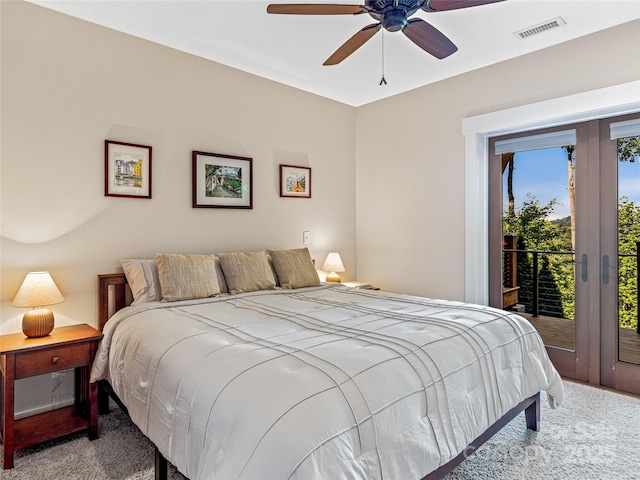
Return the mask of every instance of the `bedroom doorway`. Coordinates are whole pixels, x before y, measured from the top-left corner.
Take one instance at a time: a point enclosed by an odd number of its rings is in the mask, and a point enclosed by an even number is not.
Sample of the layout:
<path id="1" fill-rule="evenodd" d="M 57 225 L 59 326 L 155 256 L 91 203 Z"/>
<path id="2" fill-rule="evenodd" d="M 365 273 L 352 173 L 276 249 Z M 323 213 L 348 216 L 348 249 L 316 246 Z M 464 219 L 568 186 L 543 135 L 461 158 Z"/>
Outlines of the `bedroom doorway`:
<path id="1" fill-rule="evenodd" d="M 490 139 L 489 184 L 489 297 L 491 305 L 518 312 L 530 321 L 540 333 L 552 360 L 562 375 L 623 390 L 640 392 L 640 331 L 638 327 L 638 272 L 640 237 L 640 115 L 586 122 Z M 632 135 L 637 125 L 637 136 Z"/>

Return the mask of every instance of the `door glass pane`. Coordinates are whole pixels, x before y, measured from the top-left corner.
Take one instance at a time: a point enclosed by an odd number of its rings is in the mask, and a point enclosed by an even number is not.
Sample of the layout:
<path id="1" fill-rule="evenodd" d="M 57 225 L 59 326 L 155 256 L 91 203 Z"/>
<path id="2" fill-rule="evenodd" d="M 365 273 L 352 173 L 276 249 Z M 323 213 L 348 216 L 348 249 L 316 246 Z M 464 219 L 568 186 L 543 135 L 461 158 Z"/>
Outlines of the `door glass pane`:
<path id="1" fill-rule="evenodd" d="M 640 239 L 640 136 L 621 138 L 617 139 L 618 153 L 618 330 L 618 357 L 620 361 L 640 364 L 640 331 L 638 327 L 638 270 Z"/>
<path id="2" fill-rule="evenodd" d="M 506 153 L 502 153 L 503 183 L 503 308 L 519 312 L 529 320 L 539 332 L 546 345 L 575 351 L 575 266 L 574 262 L 575 238 L 575 165 L 574 146 L 567 146 Z"/>

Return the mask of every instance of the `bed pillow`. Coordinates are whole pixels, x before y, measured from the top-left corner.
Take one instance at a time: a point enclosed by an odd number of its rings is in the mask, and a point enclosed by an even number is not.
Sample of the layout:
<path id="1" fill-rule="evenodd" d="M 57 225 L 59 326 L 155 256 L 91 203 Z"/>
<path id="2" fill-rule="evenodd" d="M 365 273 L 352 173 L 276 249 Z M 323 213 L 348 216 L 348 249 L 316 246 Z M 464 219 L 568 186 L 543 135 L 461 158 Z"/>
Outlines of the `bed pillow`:
<path id="1" fill-rule="evenodd" d="M 229 292 L 225 277 L 220 264 L 220 259 L 218 255 L 216 255 L 215 263 L 216 269 L 216 273 L 220 290 L 221 293 L 229 293 Z"/>
<path id="2" fill-rule="evenodd" d="M 306 248 L 283 250 L 274 250 L 269 252 L 271 256 L 272 263 L 279 281 L 279 285 L 284 289 L 291 289 L 314 286 L 319 286 L 321 283 L 308 249 Z"/>
<path id="3" fill-rule="evenodd" d="M 134 299 L 131 305 L 136 305 L 154 301 L 160 301 L 162 298 L 157 264 L 155 259 L 122 259 L 121 264 L 131 290 Z"/>
<path id="4" fill-rule="evenodd" d="M 271 263 L 266 251 L 258 251 L 260 252 L 236 253 L 228 253 L 220 256 L 220 264 L 225 277 L 230 294 L 234 294 L 262 290 L 276 289 L 276 280 Z"/>
<path id="5" fill-rule="evenodd" d="M 163 301 L 172 301 L 211 297 L 220 294 L 220 289 L 216 272 L 216 256 L 212 254 L 206 255 L 161 254 L 156 257 Z"/>

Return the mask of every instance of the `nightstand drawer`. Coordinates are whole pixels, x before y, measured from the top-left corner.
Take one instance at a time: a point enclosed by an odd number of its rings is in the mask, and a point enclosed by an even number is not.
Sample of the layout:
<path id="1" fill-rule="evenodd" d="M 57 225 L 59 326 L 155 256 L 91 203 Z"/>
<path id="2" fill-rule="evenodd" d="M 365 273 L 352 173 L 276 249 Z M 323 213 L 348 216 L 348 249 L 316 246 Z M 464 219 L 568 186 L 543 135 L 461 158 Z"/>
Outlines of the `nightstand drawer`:
<path id="1" fill-rule="evenodd" d="M 91 361 L 90 356 L 90 344 L 85 342 L 81 344 L 54 348 L 49 348 L 44 350 L 21 353 L 16 355 L 15 378 L 17 379 L 60 370 L 82 366 L 89 365 Z"/>

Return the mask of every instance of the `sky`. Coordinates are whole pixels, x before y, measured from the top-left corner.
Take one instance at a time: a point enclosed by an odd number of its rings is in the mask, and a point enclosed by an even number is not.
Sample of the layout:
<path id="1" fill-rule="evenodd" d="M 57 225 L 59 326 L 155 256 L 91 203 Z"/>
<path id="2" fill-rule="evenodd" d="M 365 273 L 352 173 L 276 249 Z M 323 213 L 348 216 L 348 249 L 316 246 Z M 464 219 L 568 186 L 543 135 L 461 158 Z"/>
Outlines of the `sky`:
<path id="1" fill-rule="evenodd" d="M 549 148 L 522 152 L 516 152 L 515 157 L 515 167 L 513 179 L 513 186 L 516 208 L 517 210 L 527 198 L 528 193 L 534 195 L 541 205 L 545 205 L 555 198 L 557 202 L 550 218 L 554 219 L 569 216 L 567 154 L 563 148 Z M 618 197 L 626 196 L 637 204 L 640 204 L 640 163 L 618 162 L 619 178 Z M 507 173 L 506 168 L 503 177 L 503 205 L 507 206 L 507 189 L 506 185 Z"/>

